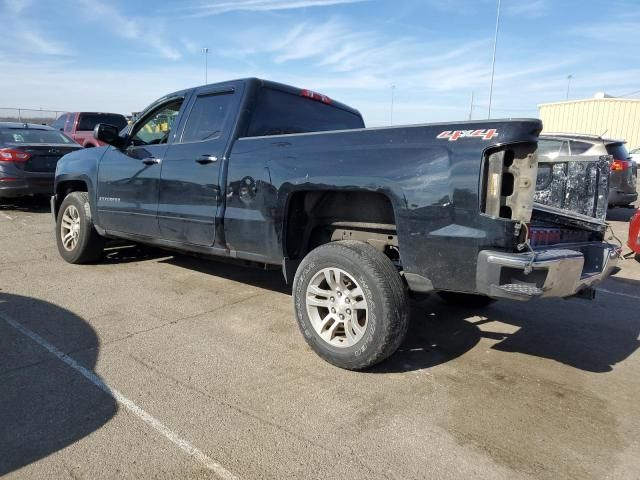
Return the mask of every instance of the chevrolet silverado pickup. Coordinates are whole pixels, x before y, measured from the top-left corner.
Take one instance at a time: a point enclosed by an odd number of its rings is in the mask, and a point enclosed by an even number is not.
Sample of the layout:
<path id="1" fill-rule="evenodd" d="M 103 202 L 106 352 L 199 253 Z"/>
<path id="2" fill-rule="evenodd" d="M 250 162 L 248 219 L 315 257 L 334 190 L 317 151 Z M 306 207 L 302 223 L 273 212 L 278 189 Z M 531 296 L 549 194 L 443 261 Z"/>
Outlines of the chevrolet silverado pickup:
<path id="1" fill-rule="evenodd" d="M 285 280 L 292 285 L 295 316 L 305 340 L 319 356 L 339 367 L 356 370 L 372 366 L 394 353 L 406 335 L 409 319 L 408 292 L 436 292 L 445 300 L 477 305 L 501 298 L 520 300 L 590 294 L 594 283 L 615 272 L 619 248 L 604 241 L 610 158 L 603 156 L 558 157 L 539 161 L 535 153 L 542 122 L 536 119 L 470 121 L 452 124 L 428 124 L 366 129 L 360 112 L 318 93 L 258 79 L 245 79 L 184 90 L 163 97 L 144 110 L 126 133 L 108 124 L 97 125 L 93 134 L 110 146 L 81 150 L 67 155 L 58 163 L 51 206 L 56 223 L 56 237 L 59 253 L 68 263 L 98 262 L 107 239 L 122 239 L 207 257 L 229 257 L 282 268 Z"/>

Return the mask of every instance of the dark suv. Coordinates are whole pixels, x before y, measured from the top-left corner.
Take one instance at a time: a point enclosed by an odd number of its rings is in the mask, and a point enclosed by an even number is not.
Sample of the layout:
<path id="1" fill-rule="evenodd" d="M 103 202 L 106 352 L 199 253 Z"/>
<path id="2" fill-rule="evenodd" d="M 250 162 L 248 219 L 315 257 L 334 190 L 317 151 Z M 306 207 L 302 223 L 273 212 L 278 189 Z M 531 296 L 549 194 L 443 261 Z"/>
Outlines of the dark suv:
<path id="1" fill-rule="evenodd" d="M 637 165 L 632 159 L 625 145 L 626 141 L 602 138 L 596 135 L 566 134 L 545 134 L 540 136 L 538 143 L 538 156 L 545 156 L 551 159 L 561 156 L 590 155 L 610 155 L 614 158 L 611 166 L 610 187 L 608 200 L 609 206 L 629 206 L 638 199 L 637 186 Z"/>
<path id="2" fill-rule="evenodd" d="M 54 176 L 57 162 L 64 155 L 72 151 L 81 149 L 81 146 L 63 133 L 45 125 L 18 123 L 0 122 L 0 198 L 7 197 L 17 197 L 29 195 L 51 195 L 53 191 Z"/>

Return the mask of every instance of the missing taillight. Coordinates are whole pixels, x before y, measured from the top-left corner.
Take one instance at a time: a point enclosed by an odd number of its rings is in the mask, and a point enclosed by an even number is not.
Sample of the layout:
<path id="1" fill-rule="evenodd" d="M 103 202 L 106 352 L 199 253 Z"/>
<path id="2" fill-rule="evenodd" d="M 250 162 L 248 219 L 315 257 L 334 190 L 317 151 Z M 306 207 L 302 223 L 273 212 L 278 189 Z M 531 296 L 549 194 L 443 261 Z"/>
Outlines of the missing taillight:
<path id="1" fill-rule="evenodd" d="M 537 171 L 537 160 L 535 156 L 535 144 L 526 143 L 513 145 L 507 148 L 490 152 L 486 157 L 483 179 L 482 212 L 490 216 L 509 219 L 525 223 L 530 221 L 535 190 Z"/>

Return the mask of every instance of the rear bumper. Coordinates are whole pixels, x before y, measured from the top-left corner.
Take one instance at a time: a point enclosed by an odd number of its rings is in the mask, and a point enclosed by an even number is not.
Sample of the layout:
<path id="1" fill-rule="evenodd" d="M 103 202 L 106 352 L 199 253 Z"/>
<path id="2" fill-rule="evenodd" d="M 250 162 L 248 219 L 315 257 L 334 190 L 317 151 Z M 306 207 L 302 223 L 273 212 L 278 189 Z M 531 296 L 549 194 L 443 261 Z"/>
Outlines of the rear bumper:
<path id="1" fill-rule="evenodd" d="M 588 288 L 618 271 L 617 263 L 620 256 L 619 248 L 607 243 L 588 243 L 590 244 L 569 245 L 537 251 L 533 262 L 531 253 L 512 253 L 484 250 L 479 253 L 476 279 L 478 292 L 494 298 L 506 298 L 516 300 L 528 300 L 533 298 L 568 297 Z M 530 273 L 525 273 L 531 267 Z"/>
<path id="2" fill-rule="evenodd" d="M 45 195 L 49 196 L 53 193 L 54 183 L 54 175 L 47 175 L 45 176 L 39 176 L 35 178 L 18 178 L 14 180 L 6 181 L 0 180 L 0 198 L 12 198 L 30 195 Z"/>

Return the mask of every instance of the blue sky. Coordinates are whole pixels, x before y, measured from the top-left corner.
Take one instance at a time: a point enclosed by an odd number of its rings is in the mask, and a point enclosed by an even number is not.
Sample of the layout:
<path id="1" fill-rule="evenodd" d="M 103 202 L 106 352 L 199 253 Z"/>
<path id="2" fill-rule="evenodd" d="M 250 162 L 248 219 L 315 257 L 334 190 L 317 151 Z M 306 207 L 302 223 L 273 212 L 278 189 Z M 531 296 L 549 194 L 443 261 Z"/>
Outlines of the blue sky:
<path id="1" fill-rule="evenodd" d="M 467 119 L 472 90 L 475 96 L 474 118 L 486 118 L 487 112 L 496 0 L 213 0 L 154 1 L 144 0 L 0 0 L 0 17 L 4 26 L 0 46 L 0 107 L 29 107 L 51 109 L 113 111 L 124 113 L 139 110 L 158 97 L 172 91 L 204 83 L 204 47 L 208 47 L 209 83 L 253 75 L 316 90 L 360 109 L 369 126 L 390 124 L 391 85 L 395 85 L 394 124 Z M 586 98 L 599 91 L 640 96 L 640 0 L 502 0 L 501 22 L 497 49 L 493 117 L 537 116 L 537 103 L 565 100 L 568 74 L 572 75 L 570 98 Z"/>

